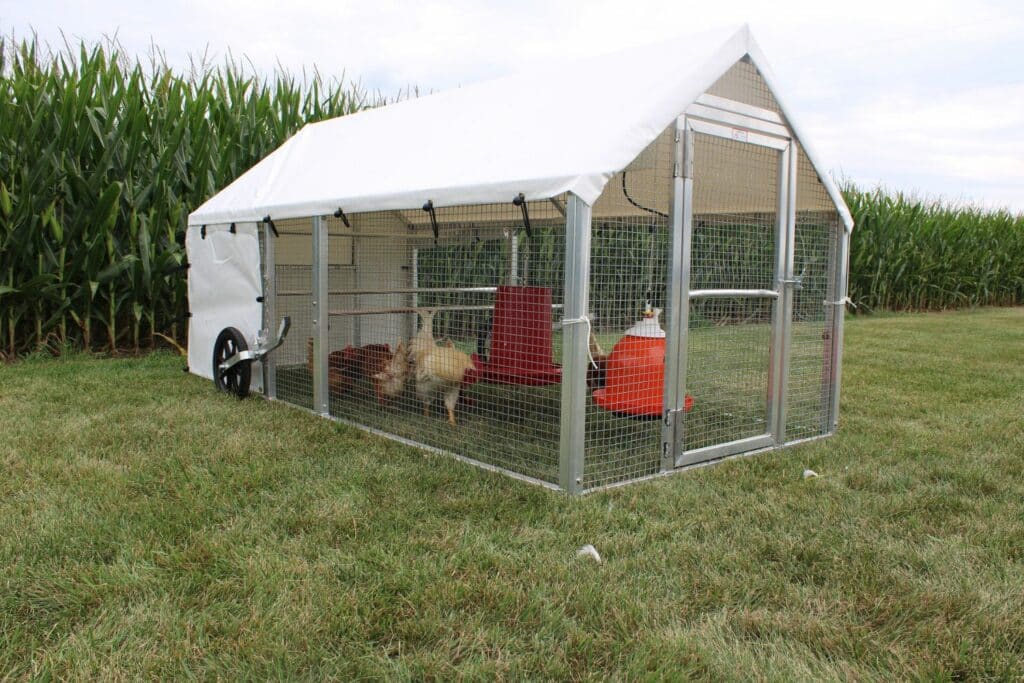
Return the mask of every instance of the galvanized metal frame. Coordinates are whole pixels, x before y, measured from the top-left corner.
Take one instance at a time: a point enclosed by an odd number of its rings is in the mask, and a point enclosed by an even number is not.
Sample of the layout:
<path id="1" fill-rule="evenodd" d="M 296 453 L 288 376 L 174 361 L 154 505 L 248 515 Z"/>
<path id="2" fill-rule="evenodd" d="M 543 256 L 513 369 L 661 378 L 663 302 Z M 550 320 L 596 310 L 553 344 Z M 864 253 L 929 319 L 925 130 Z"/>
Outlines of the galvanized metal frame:
<path id="1" fill-rule="evenodd" d="M 683 436 L 682 416 L 685 404 L 685 396 L 689 315 L 693 198 L 693 132 L 687 119 L 684 115 L 676 120 L 674 153 L 672 202 L 670 208 L 671 242 L 667 322 L 671 328 L 667 331 L 663 413 L 661 471 L 674 469 Z"/>
<path id="2" fill-rule="evenodd" d="M 715 95 L 704 93 L 696 99 L 695 104 L 719 110 L 721 112 L 728 112 L 743 115 L 749 118 L 782 125 L 786 124 L 778 112 Z"/>
<path id="3" fill-rule="evenodd" d="M 589 325 L 588 319 L 591 237 L 591 207 L 574 194 L 570 194 L 566 210 L 566 230 L 565 237 L 566 253 L 563 322 L 563 344 L 560 431 L 559 484 L 562 489 L 570 493 L 582 493 L 585 452 L 585 427 Z"/>
<path id="4" fill-rule="evenodd" d="M 792 329 L 794 305 L 794 289 L 797 285 L 794 270 L 796 213 L 796 199 L 798 160 L 792 142 L 780 157 L 780 218 L 785 229 L 778 249 L 784 250 L 783 261 L 783 276 L 776 284 L 781 294 L 781 346 L 778 353 L 778 373 L 775 378 L 776 390 L 778 398 L 776 407 L 775 422 L 772 428 L 776 444 L 783 444 L 786 440 L 786 408 L 792 340 Z"/>
<path id="5" fill-rule="evenodd" d="M 328 231 L 326 223 L 321 216 L 314 216 L 312 222 L 312 319 L 314 347 L 313 352 L 314 363 L 313 380 L 313 404 L 315 412 L 324 415 L 329 415 L 328 359 L 329 335 Z"/>
<path id="6" fill-rule="evenodd" d="M 778 299 L 773 307 L 773 331 L 770 355 L 771 373 L 771 385 L 769 389 L 767 424 L 772 433 L 774 443 L 781 443 L 778 427 L 780 418 L 784 426 L 786 397 L 782 389 L 783 385 L 778 379 L 782 376 L 786 331 L 791 321 L 785 314 L 786 288 L 784 284 L 787 278 L 787 262 L 791 251 L 787 248 L 788 240 L 788 204 L 789 198 L 788 185 L 792 144 L 779 155 L 778 171 L 779 185 L 776 214 L 776 251 L 774 284 Z"/>
<path id="7" fill-rule="evenodd" d="M 669 299 L 671 328 L 667 347 L 662 464 L 663 471 L 785 443 L 786 404 L 793 307 L 797 158 L 791 134 L 775 113 L 723 99 L 706 96 L 690 107 L 677 125 L 683 131 L 676 156 L 681 160 L 681 182 L 674 182 L 673 209 L 680 205 L 681 219 L 673 219 L 673 243 Z M 779 165 L 777 197 L 775 290 L 718 289 L 689 291 L 693 211 L 693 135 L 699 133 L 775 149 L 779 152 Z M 689 300 L 707 297 L 772 298 L 773 302 L 772 340 L 769 358 L 769 380 L 766 423 L 769 433 L 685 451 L 685 414 L 682 409 L 685 399 Z"/>
<path id="8" fill-rule="evenodd" d="M 277 300 L 276 273 L 275 236 L 268 222 L 262 226 L 263 236 L 263 317 L 265 330 L 271 331 L 277 319 L 276 309 Z M 276 399 L 277 391 L 276 362 L 274 354 L 266 354 L 262 360 L 263 386 L 265 398 Z"/>
<path id="9" fill-rule="evenodd" d="M 788 137 L 788 130 L 781 121 L 771 122 L 756 118 L 740 113 L 698 104 L 693 104 L 687 110 L 687 115 L 693 118 L 700 118 L 716 123 L 731 126 L 738 126 L 749 131 L 754 131 L 782 138 Z"/>
<path id="10" fill-rule="evenodd" d="M 735 298 L 739 297 L 752 298 L 765 298 L 778 299 L 780 296 L 779 291 L 766 289 L 699 289 L 689 291 L 689 299 L 720 298 Z"/>
<path id="11" fill-rule="evenodd" d="M 757 132 L 758 128 L 753 120 L 738 116 L 731 116 L 729 121 L 717 122 L 693 118 L 688 116 L 689 124 L 695 132 L 771 148 L 781 151 L 786 149 L 790 143 L 789 137 L 781 137 L 788 134 L 787 129 L 775 129 L 773 133 Z M 744 125 L 741 121 L 747 121 Z"/>
<path id="12" fill-rule="evenodd" d="M 850 232 L 840 227 L 836 253 L 835 284 L 834 289 L 835 295 L 834 308 L 831 344 L 831 371 L 829 379 L 831 383 L 831 393 L 829 405 L 830 425 L 829 433 L 833 433 L 838 429 L 839 417 L 841 373 L 845 313 L 848 294 L 848 279 Z"/>

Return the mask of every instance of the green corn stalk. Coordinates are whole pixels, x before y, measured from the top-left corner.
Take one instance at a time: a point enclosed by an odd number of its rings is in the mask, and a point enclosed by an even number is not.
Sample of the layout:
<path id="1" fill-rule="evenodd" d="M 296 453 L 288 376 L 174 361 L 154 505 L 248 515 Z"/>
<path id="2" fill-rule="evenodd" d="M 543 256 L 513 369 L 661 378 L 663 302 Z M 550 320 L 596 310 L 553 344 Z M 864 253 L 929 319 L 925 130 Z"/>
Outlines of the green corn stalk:
<path id="1" fill-rule="evenodd" d="M 180 338 L 175 323 L 187 308 L 184 277 L 164 274 L 168 266 L 184 262 L 183 236 L 187 214 L 287 139 L 306 123 L 352 112 L 375 103 L 359 87 L 344 80 L 325 80 L 318 74 L 301 81 L 283 72 L 264 79 L 233 60 L 185 75 L 175 73 L 157 56 L 145 64 L 125 58 L 116 42 L 71 45 L 53 54 L 34 41 L 0 41 L 0 329 L 6 353 L 15 355 L 54 338 L 62 345 L 95 348 L 97 326 L 104 331 L 103 347 L 152 345 L 158 333 Z"/>

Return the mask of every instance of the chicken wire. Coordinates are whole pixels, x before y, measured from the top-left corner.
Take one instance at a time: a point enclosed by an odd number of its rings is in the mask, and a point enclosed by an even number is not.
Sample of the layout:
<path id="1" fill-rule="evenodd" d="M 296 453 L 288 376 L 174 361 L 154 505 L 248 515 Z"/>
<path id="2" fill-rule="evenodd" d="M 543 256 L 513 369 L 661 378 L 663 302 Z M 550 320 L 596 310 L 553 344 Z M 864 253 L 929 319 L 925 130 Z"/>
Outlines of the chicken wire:
<path id="1" fill-rule="evenodd" d="M 312 333 L 313 312 L 311 306 L 312 278 L 312 222 L 309 218 L 281 221 L 276 224 L 278 235 L 273 238 L 273 258 L 270 262 L 264 261 L 266 330 L 276 331 L 276 322 L 288 316 L 291 320 L 290 331 L 283 344 L 267 357 L 266 370 L 271 379 L 276 398 L 309 409 L 313 409 L 313 382 L 307 360 L 306 340 Z"/>
<path id="2" fill-rule="evenodd" d="M 773 149 L 708 135 L 694 135 L 694 214 L 691 254 L 691 290 L 725 289 L 774 290 L 778 241 L 779 152 Z M 769 433 L 768 411 L 774 318 L 779 299 L 745 296 L 721 298 L 693 298 L 690 303 L 686 387 L 694 402 L 694 409 L 684 416 L 684 450 L 696 450 Z M 721 178 L 743 178 L 743 182 L 720 182 Z"/>
<path id="3" fill-rule="evenodd" d="M 801 147 L 797 146 L 798 157 L 797 178 L 797 206 L 795 214 L 794 271 L 801 278 L 801 287 L 794 292 L 787 398 L 786 440 L 791 441 L 823 435 L 833 431 L 837 416 L 833 415 L 830 399 L 834 381 L 833 366 L 835 316 L 843 311 L 842 304 L 837 302 L 836 281 L 837 257 L 836 250 L 843 227 L 838 213 L 817 173 Z"/>
<path id="4" fill-rule="evenodd" d="M 671 239 L 669 222 L 674 154 L 674 125 L 664 131 L 625 171 L 615 174 L 594 206 L 592 225 L 589 304 L 592 336 L 585 429 L 584 489 L 655 474 L 660 469 L 662 444 L 661 399 L 663 369 L 641 364 L 609 374 L 610 356 L 627 331 L 642 318 L 648 306 L 660 315 L 657 320 L 663 326 L 672 324 L 667 312 L 668 258 Z M 658 405 L 653 411 L 626 404 L 635 398 L 649 398 Z M 608 399 L 602 404 L 596 400 L 595 391 L 604 391 Z"/>
<path id="5" fill-rule="evenodd" d="M 436 238 L 428 211 L 372 212 L 326 218 L 328 250 L 328 337 L 327 354 L 330 416 L 546 482 L 557 482 L 559 458 L 561 320 L 564 262 L 564 198 L 526 204 L 531 226 L 527 234 L 521 208 L 511 203 L 435 208 Z M 424 315 L 431 315 L 431 344 L 423 337 Z M 456 425 L 449 424 L 448 398 Z"/>

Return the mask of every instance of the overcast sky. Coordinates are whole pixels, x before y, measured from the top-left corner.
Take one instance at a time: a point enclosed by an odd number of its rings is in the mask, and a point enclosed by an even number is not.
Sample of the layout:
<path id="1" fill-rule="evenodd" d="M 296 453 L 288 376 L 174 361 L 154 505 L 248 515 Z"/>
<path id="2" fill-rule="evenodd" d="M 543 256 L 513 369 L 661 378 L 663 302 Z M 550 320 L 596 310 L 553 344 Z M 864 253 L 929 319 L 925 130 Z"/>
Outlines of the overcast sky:
<path id="1" fill-rule="evenodd" d="M 364 86 L 392 96 L 407 85 L 430 91 L 471 83 L 551 60 L 562 61 L 730 24 L 749 23 L 781 84 L 784 97 L 834 175 L 869 187 L 880 183 L 892 189 L 1024 211 L 1024 2 L 1016 0 L 947 1 L 862 0 L 856 3 L 737 0 L 695 3 L 676 0 L 524 0 L 506 3 L 495 0 L 321 0 L 289 3 L 278 0 L 165 0 L 159 3 L 114 1 L 0 0 L 0 32 L 21 37 L 33 30 L 53 46 L 62 44 L 61 33 L 90 40 L 116 33 L 126 50 L 145 56 L 153 43 L 163 49 L 172 64 L 185 69 L 190 55 L 247 56 L 260 71 L 271 72 L 279 64 L 297 73 L 315 66 L 324 74 L 359 80 Z"/>

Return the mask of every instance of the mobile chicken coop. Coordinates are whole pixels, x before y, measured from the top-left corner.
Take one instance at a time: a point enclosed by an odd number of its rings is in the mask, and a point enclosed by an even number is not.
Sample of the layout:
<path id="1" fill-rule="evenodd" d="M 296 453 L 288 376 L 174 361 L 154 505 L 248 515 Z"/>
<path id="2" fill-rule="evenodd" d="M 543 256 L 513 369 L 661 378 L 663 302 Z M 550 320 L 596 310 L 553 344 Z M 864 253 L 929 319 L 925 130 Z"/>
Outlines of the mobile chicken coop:
<path id="1" fill-rule="evenodd" d="M 409 100 L 308 126 L 189 216 L 189 367 L 242 395 L 251 385 L 265 395 L 390 437 L 573 493 L 618 484 L 737 454 L 776 448 L 832 434 L 837 424 L 850 214 L 781 101 L 761 53 L 746 29 L 705 34 L 584 61 L 558 72 L 536 71 Z"/>

